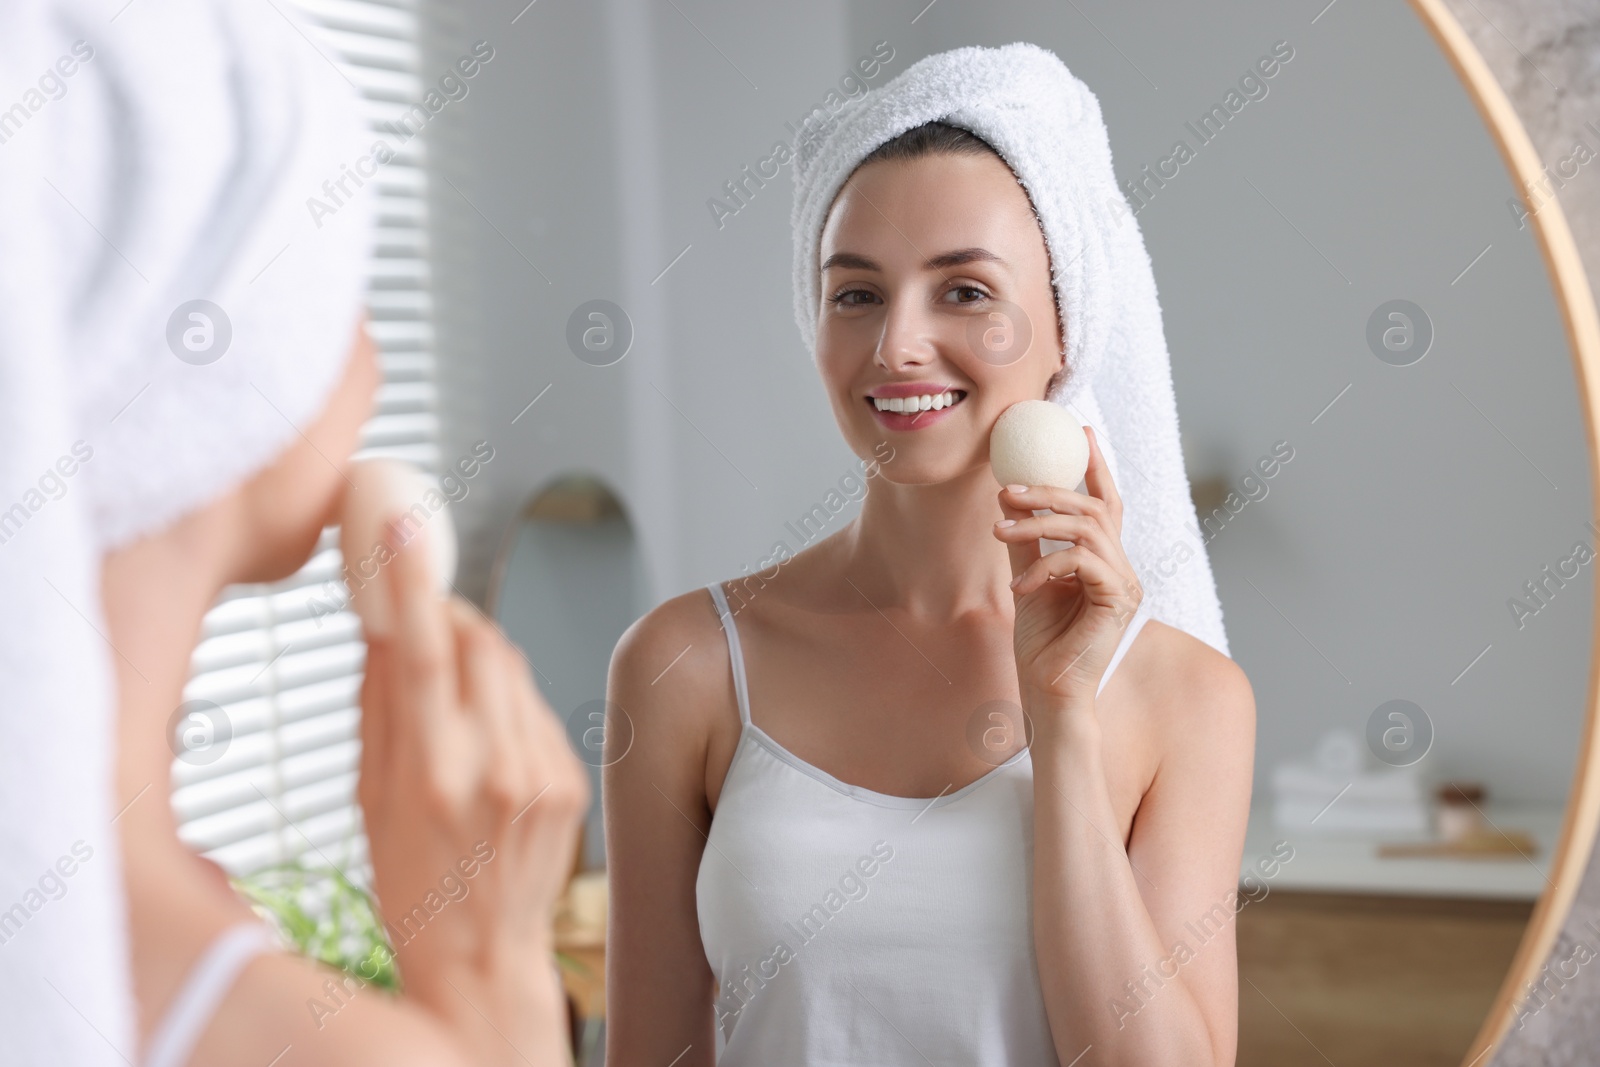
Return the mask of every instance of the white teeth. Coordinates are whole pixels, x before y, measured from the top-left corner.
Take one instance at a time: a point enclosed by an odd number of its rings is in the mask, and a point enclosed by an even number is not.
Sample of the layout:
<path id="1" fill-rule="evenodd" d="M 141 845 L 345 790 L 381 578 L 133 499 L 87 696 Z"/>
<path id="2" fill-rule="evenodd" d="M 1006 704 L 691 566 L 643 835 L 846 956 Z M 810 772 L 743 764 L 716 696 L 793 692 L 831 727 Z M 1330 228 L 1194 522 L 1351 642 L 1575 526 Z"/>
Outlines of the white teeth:
<path id="1" fill-rule="evenodd" d="M 943 409 L 954 405 L 959 400 L 958 391 L 951 390 L 938 394 L 926 394 L 921 396 L 888 398 L 876 397 L 872 398 L 877 410 L 904 413 Z"/>

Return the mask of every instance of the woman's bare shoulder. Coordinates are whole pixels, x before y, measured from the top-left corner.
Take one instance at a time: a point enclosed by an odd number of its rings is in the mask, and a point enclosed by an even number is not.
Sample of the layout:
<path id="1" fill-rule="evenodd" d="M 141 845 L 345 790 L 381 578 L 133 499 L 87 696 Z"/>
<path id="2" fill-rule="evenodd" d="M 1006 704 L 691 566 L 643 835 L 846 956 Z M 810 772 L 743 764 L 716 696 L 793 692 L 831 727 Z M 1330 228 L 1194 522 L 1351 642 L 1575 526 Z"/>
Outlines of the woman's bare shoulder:
<path id="1" fill-rule="evenodd" d="M 1146 704 L 1163 735 L 1175 740 L 1196 731 L 1227 738 L 1234 743 L 1254 735 L 1255 704 L 1252 686 L 1242 668 L 1232 659 L 1204 641 L 1174 626 L 1152 619 L 1145 625 L 1141 643 L 1148 642 L 1143 658 L 1147 668 L 1141 672 L 1141 688 L 1147 696 Z"/>
<path id="2" fill-rule="evenodd" d="M 675 675 L 684 685 L 707 680 L 728 667 L 726 641 L 715 605 L 708 590 L 697 588 L 665 600 L 632 623 L 617 641 L 612 663 L 613 677 L 629 684 L 657 688 Z"/>
<path id="3" fill-rule="evenodd" d="M 664 601 L 634 622 L 619 638 L 612 657 L 607 699 L 627 713 L 636 730 L 704 744 L 712 728 L 731 717 L 736 726 L 738 721 L 727 642 L 712 597 L 706 588 L 697 588 Z"/>
<path id="4" fill-rule="evenodd" d="M 1153 794 L 1185 811 L 1199 811 L 1197 797 L 1206 797 L 1205 804 L 1222 805 L 1229 813 L 1231 832 L 1242 833 L 1251 790 L 1255 743 L 1255 699 L 1248 677 L 1236 662 L 1205 642 L 1180 629 L 1152 620 L 1136 645 L 1149 641 L 1142 650 L 1137 714 L 1147 759 L 1146 801 Z"/>

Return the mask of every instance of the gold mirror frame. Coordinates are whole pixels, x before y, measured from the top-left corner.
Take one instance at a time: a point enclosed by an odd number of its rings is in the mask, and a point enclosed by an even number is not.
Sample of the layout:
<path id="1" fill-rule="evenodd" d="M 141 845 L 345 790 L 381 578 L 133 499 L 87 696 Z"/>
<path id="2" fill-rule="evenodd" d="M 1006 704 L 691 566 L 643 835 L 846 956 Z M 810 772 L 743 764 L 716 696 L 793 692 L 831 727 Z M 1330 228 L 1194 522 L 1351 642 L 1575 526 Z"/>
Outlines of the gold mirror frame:
<path id="1" fill-rule="evenodd" d="M 1525 203 L 1568 335 L 1585 423 L 1593 501 L 1600 505 L 1600 443 L 1596 434 L 1600 416 L 1600 323 L 1582 261 L 1558 200 L 1552 197 L 1535 211 L 1528 189 L 1544 178 L 1543 165 L 1510 101 L 1469 37 L 1442 0 L 1410 0 L 1413 8 L 1456 71 L 1499 149 Z M 1546 881 L 1503 982 L 1463 1061 L 1463 1067 L 1476 1067 L 1500 1043 L 1511 1025 L 1521 994 L 1545 965 L 1579 890 L 1600 822 L 1600 761 L 1596 752 L 1596 724 L 1600 714 L 1600 648 L 1592 647 L 1585 720 L 1577 763 L 1560 834 Z"/>

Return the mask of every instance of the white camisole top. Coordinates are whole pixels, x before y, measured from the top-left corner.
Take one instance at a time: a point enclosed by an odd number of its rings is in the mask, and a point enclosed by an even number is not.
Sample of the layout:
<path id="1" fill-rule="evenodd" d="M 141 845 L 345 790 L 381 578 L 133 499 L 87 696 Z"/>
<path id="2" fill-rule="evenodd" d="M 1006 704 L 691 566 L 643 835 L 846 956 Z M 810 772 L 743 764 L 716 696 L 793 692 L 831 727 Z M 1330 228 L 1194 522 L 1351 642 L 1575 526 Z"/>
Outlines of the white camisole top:
<path id="1" fill-rule="evenodd" d="M 897 797 L 845 783 L 791 753 L 751 720 L 743 658 L 734 618 L 720 583 L 708 585 L 727 637 L 742 729 L 713 818 L 697 876 L 697 911 L 704 949 L 716 980 L 716 1058 L 719 1066 L 896 1067 L 1059 1067 L 1041 994 L 1031 926 L 1033 774 L 1027 748 L 961 789 L 932 798 Z M 1141 610 L 1125 629 L 1100 684 L 1102 690 L 1147 619 Z"/>

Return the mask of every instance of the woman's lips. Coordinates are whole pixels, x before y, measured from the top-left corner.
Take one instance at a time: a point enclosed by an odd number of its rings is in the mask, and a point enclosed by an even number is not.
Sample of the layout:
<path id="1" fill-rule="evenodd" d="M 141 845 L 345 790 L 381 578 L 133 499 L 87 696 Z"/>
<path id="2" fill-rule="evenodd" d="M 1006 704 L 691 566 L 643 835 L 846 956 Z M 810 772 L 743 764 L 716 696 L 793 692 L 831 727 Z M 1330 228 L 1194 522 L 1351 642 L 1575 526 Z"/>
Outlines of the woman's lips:
<path id="1" fill-rule="evenodd" d="M 957 395 L 954 403 L 937 410 L 931 409 L 912 412 L 898 412 L 887 410 L 879 410 L 872 396 L 865 397 L 864 401 L 875 418 L 884 429 L 899 431 L 910 431 L 928 428 L 946 417 L 956 408 L 965 402 L 967 395 L 964 391 L 956 391 Z"/>

